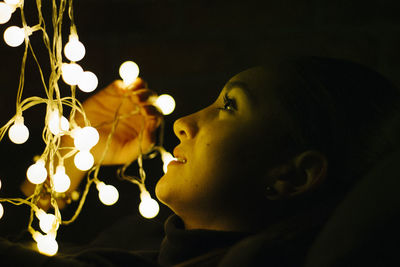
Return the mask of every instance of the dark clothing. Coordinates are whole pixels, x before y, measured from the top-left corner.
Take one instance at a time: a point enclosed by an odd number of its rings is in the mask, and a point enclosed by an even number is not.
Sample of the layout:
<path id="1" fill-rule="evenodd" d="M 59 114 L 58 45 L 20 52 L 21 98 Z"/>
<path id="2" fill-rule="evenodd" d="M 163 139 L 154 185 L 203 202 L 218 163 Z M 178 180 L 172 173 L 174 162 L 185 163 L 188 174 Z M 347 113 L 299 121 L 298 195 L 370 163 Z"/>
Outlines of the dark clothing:
<path id="1" fill-rule="evenodd" d="M 292 266 L 287 261 L 300 260 L 297 256 L 291 255 L 296 249 L 286 249 L 283 244 L 272 240 L 266 242 L 271 236 L 268 232 L 257 234 L 203 230 L 185 230 L 181 219 L 173 214 L 165 223 L 165 236 L 159 251 L 131 251 L 127 250 L 102 248 L 98 249 L 86 249 L 73 255 L 60 255 L 49 257 L 40 254 L 33 250 L 18 244 L 9 242 L 4 239 L 0 239 L 0 250 L 1 266 L 85 266 L 143 266 L 147 267 L 156 266 L 219 266 L 223 267 L 242 266 L 251 266 L 263 262 L 263 266 L 267 263 L 275 264 L 277 260 L 280 266 Z"/>

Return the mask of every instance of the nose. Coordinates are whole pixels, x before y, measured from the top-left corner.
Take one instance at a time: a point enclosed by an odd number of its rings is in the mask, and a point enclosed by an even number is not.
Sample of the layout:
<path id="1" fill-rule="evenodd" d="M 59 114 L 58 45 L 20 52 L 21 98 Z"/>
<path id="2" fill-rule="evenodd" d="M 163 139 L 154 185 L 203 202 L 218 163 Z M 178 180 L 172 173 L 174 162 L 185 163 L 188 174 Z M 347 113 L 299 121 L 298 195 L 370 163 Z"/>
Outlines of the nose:
<path id="1" fill-rule="evenodd" d="M 179 119 L 174 122 L 173 129 L 175 134 L 179 139 L 181 141 L 184 139 L 189 139 L 194 138 L 198 130 L 198 124 L 196 118 L 196 113 L 183 117 Z"/>

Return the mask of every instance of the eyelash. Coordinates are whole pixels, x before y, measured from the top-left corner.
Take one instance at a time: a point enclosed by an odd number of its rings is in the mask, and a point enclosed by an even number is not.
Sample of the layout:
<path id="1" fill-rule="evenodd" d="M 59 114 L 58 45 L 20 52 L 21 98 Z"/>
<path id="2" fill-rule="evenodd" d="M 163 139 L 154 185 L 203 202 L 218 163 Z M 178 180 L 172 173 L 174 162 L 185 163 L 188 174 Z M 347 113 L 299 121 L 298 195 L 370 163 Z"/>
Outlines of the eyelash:
<path id="1" fill-rule="evenodd" d="M 235 99 L 228 97 L 228 96 L 226 93 L 223 98 L 224 104 L 223 108 L 219 108 L 222 110 L 230 111 L 235 110 L 237 110 L 236 102 Z"/>

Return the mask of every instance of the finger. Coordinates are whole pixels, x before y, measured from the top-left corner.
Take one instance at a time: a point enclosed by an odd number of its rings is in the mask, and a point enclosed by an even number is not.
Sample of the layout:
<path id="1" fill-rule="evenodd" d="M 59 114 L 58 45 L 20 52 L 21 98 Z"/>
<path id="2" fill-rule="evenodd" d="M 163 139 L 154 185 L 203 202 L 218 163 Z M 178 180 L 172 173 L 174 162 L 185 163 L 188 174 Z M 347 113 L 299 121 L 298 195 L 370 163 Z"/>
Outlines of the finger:
<path id="1" fill-rule="evenodd" d="M 148 117 L 157 117 L 162 118 L 163 116 L 163 115 L 158 108 L 153 105 L 143 105 L 141 109 L 141 114 Z"/>
<path id="2" fill-rule="evenodd" d="M 151 90 L 147 89 L 139 89 L 133 93 L 131 97 L 131 101 L 134 103 L 145 104 L 152 104 L 154 101 L 153 97 L 157 97 L 157 93 Z"/>

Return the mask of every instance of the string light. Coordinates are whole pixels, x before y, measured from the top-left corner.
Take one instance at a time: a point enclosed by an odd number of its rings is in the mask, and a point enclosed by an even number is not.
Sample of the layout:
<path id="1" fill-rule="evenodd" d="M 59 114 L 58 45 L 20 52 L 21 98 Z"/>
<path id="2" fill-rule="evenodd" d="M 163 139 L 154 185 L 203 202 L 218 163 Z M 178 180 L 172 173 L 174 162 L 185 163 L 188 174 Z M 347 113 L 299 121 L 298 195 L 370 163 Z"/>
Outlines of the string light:
<path id="1" fill-rule="evenodd" d="M 31 165 L 27 170 L 27 178 L 31 183 L 36 184 L 40 184 L 44 182 L 46 180 L 47 176 L 47 171 L 45 167 L 45 162 L 43 159 L 39 159 L 36 163 Z"/>
<path id="2" fill-rule="evenodd" d="M 10 5 L 19 5 L 24 1 L 22 0 L 4 0 L 4 2 Z"/>
<path id="3" fill-rule="evenodd" d="M 142 216 L 149 219 L 153 218 L 157 215 L 159 211 L 159 207 L 158 202 L 151 198 L 150 194 L 146 191 L 140 193 L 141 202 L 139 205 L 139 211 Z"/>
<path id="4" fill-rule="evenodd" d="M 59 193 L 63 193 L 67 191 L 69 189 L 70 185 L 70 178 L 66 175 L 64 166 L 57 166 L 56 171 L 56 172 L 53 177 L 54 188 L 54 192 L 55 191 Z"/>
<path id="5" fill-rule="evenodd" d="M 97 144 L 99 140 L 99 134 L 97 130 L 93 127 L 89 126 L 87 126 L 83 128 L 78 128 L 74 131 L 73 135 L 74 141 L 75 148 L 82 151 L 83 150 L 89 150 Z"/>
<path id="6" fill-rule="evenodd" d="M 34 240 L 37 242 L 37 247 L 39 252 L 43 254 L 48 256 L 52 256 L 56 254 L 58 250 L 58 244 L 56 240 L 55 241 L 55 236 L 50 234 L 44 235 L 36 231 L 33 235 Z"/>
<path id="7" fill-rule="evenodd" d="M 69 42 L 65 45 L 64 49 L 64 53 L 67 59 L 68 59 L 71 61 L 80 61 L 85 55 L 85 51 L 86 53 L 85 47 L 79 40 L 77 36 L 70 35 Z"/>
<path id="8" fill-rule="evenodd" d="M 4 213 L 4 209 L 2 204 L 0 202 L 0 219 L 3 217 Z"/>
<path id="9" fill-rule="evenodd" d="M 137 78 L 139 74 L 139 68 L 137 64 L 135 62 L 131 61 L 126 61 L 120 66 L 119 71 L 120 76 L 122 79 L 125 85 L 126 86 L 127 86 L 134 82 Z"/>
<path id="10" fill-rule="evenodd" d="M 65 132 L 69 130 L 69 121 L 63 116 L 60 117 L 58 109 L 56 109 L 50 114 L 49 127 L 50 131 L 55 135 L 57 135 L 63 132 Z"/>
<path id="11" fill-rule="evenodd" d="M 74 158 L 74 163 L 76 167 L 80 170 L 84 171 L 88 170 L 93 166 L 94 162 L 94 158 L 93 156 L 90 152 L 86 150 L 82 150 L 77 153 Z"/>
<path id="12" fill-rule="evenodd" d="M 63 63 L 62 66 L 61 71 L 62 69 L 62 77 L 65 83 L 69 85 L 76 85 L 79 83 L 82 73 L 83 75 L 83 70 L 81 66 L 75 63 Z"/>
<path id="13" fill-rule="evenodd" d="M 174 110 L 176 105 L 174 100 L 173 97 L 167 94 L 161 94 L 157 99 L 155 105 L 162 111 L 163 115 L 167 115 L 171 114 Z"/>
<path id="14" fill-rule="evenodd" d="M 16 9 L 6 3 L 0 2 L 0 24 L 2 24 L 7 23 L 10 19 L 12 15 L 12 14 L 15 10 Z"/>
<path id="15" fill-rule="evenodd" d="M 161 153 L 161 155 L 163 163 L 163 170 L 165 174 L 167 171 L 168 164 L 172 161 L 175 160 L 174 156 L 170 153 L 164 150 L 162 150 Z"/>
<path id="16" fill-rule="evenodd" d="M 81 91 L 88 93 L 93 91 L 97 88 L 98 84 L 98 80 L 97 77 L 94 73 L 89 71 L 84 71 L 86 72 L 83 72 L 78 83 L 78 86 Z"/>
<path id="17" fill-rule="evenodd" d="M 48 233 L 52 230 L 57 230 L 59 226 L 57 219 L 55 216 L 55 215 L 47 213 L 44 210 L 40 209 L 36 211 L 36 216 L 39 220 L 39 226 L 41 230 L 45 233 Z"/>
<path id="18" fill-rule="evenodd" d="M 22 116 L 18 116 L 15 121 L 13 125 L 10 128 L 8 134 L 11 141 L 16 144 L 22 144 L 26 142 L 29 137 L 29 132 L 28 128 L 24 125 L 24 119 Z"/>
<path id="19" fill-rule="evenodd" d="M 100 183 L 97 183 L 97 188 L 99 192 L 99 198 L 101 202 L 105 205 L 112 205 L 116 203 L 118 201 L 119 195 L 118 191 L 114 186 L 110 185 L 106 185 L 106 184 L 102 182 L 98 182 Z"/>
<path id="20" fill-rule="evenodd" d="M 24 42 L 25 36 L 25 30 L 22 28 L 15 26 L 11 26 L 7 28 L 4 33 L 4 39 L 6 43 L 7 44 L 12 47 L 16 47 L 20 45 Z"/>
<path id="21" fill-rule="evenodd" d="M 29 137 L 29 130 L 24 124 L 23 112 L 32 107 L 39 104 L 46 104 L 48 113 L 46 114 L 45 125 L 42 136 L 46 146 L 39 159 L 27 169 L 26 175 L 29 182 L 38 185 L 32 195 L 25 199 L 19 198 L 0 198 L 0 219 L 4 212 L 2 201 L 17 205 L 24 204 L 29 206 L 39 220 L 39 227 L 45 235 L 35 230 L 32 224 L 34 218 L 30 217 L 28 230 L 37 244 L 38 251 L 43 254 L 51 256 L 56 254 L 59 248 L 56 239 L 58 226 L 73 223 L 81 211 L 91 184 L 95 183 L 99 192 L 99 200 L 106 205 L 113 205 L 118 201 L 119 195 L 118 190 L 113 185 L 107 185 L 99 179 L 98 174 L 110 144 L 114 130 L 104 139 L 106 144 L 101 158 L 94 166 L 94 159 L 90 151 L 99 141 L 99 134 L 95 128 L 91 127 L 81 103 L 75 97 L 75 90 L 76 86 L 84 92 L 91 92 L 96 89 L 98 82 L 96 75 L 89 71 L 85 71 L 76 62 L 84 58 L 86 51 L 85 47 L 79 40 L 73 17 L 72 1 L 62 0 L 52 2 L 53 8 L 52 18 L 54 31 L 50 39 L 47 33 L 42 13 L 38 12 L 38 25 L 29 28 L 23 9 L 23 0 L 6 0 L 0 3 L 0 25 L 9 21 L 14 11 L 19 8 L 21 12 L 22 27 L 12 26 L 4 30 L 4 39 L 8 45 L 15 47 L 25 42 L 25 51 L 23 57 L 16 102 L 16 115 L 0 128 L 0 141 L 7 132 L 11 141 L 17 144 L 25 143 Z M 77 209 L 71 219 L 62 221 L 57 199 L 70 188 L 71 182 L 63 165 L 64 160 L 73 156 L 76 167 L 82 170 L 90 170 L 87 175 L 87 183 L 84 191 L 80 194 L 74 190 L 71 194 L 71 199 L 80 202 Z M 34 96 L 23 99 L 26 58 L 31 51 L 41 76 L 46 98 Z M 139 186 L 141 193 L 140 213 L 147 218 L 151 218 L 157 215 L 159 208 L 157 201 L 151 198 L 145 187 L 145 173 L 142 162 L 142 152 L 138 159 L 140 178 L 135 177 L 127 179 Z M 37 31 L 41 33 L 49 55 L 51 70 L 48 80 L 44 78 L 42 67 L 34 53 L 28 37 Z M 139 74 L 139 68 L 136 63 L 129 61 L 121 65 L 119 70 L 125 86 L 131 85 L 137 78 Z M 62 17 L 66 9 L 71 23 L 69 39 L 66 45 L 62 47 L 62 23 L 67 16 Z M 39 208 L 40 203 L 49 201 L 42 196 L 50 196 L 50 204 L 55 214 L 47 213 Z M 61 138 L 64 134 L 70 136 L 74 139 L 74 147 L 61 147 Z M 60 77 L 71 87 L 70 96 L 63 96 L 66 91 L 61 91 L 58 85 Z M 118 121 L 127 114 L 119 114 L 117 109 L 114 122 L 107 122 L 115 129 Z M 75 120 L 75 116 L 78 112 L 84 120 L 79 125 Z M 164 167 L 173 155 L 162 149 L 166 152 Z M 70 110 L 69 121 L 60 111 Z M 42 6 L 42 0 L 36 0 L 38 11 Z M 62 57 L 63 50 L 66 58 L 72 62 L 63 62 Z M 124 165 L 124 170 L 132 163 Z M 123 171 L 121 176 L 126 177 Z"/>

